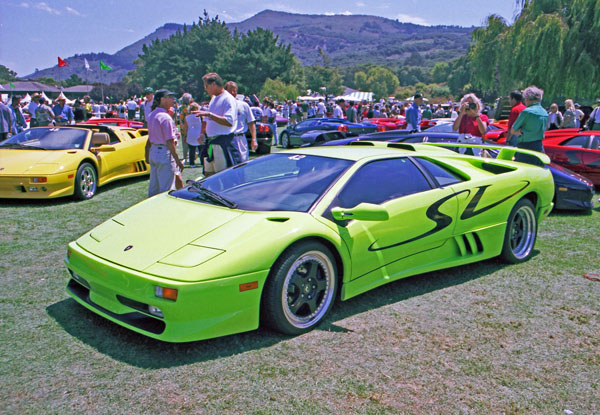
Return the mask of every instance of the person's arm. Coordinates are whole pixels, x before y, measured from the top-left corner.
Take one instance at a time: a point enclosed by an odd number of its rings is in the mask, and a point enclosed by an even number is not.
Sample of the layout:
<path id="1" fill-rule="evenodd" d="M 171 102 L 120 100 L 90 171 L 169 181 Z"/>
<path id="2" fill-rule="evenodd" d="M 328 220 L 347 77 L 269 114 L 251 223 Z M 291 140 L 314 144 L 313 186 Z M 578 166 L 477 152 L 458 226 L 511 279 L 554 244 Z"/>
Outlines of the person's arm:
<path id="1" fill-rule="evenodd" d="M 150 163 L 149 156 L 149 155 L 151 144 L 150 140 L 147 138 L 146 144 L 145 147 L 145 161 L 148 165 Z"/>
<path id="2" fill-rule="evenodd" d="M 182 140 L 187 143 L 187 135 L 189 126 L 188 125 L 187 118 L 188 117 L 184 118 L 184 122 L 181 128 Z"/>
<path id="3" fill-rule="evenodd" d="M 523 123 L 526 116 L 524 112 L 521 112 L 516 120 L 510 130 L 510 134 L 517 136 L 521 136 L 522 132 L 521 127 Z"/>
<path id="4" fill-rule="evenodd" d="M 458 116 L 454 121 L 453 126 L 453 130 L 455 131 L 459 131 L 460 125 L 465 114 L 467 105 L 462 105 L 460 108 Z"/>
<path id="5" fill-rule="evenodd" d="M 476 117 L 477 125 L 480 133 L 482 137 L 485 135 L 487 127 L 487 123 L 484 121 L 482 119 L 480 114 L 479 113 Z"/>
<path id="6" fill-rule="evenodd" d="M 170 139 L 166 141 L 167 145 L 167 146 L 179 169 L 182 171 L 184 170 L 184 166 L 177 154 L 176 147 L 175 149 L 174 139 Z"/>
<path id="7" fill-rule="evenodd" d="M 255 122 L 252 122 L 248 124 L 249 129 L 251 133 L 252 140 L 251 141 L 251 147 L 252 151 L 255 151 L 257 148 L 258 147 L 256 134 L 256 129 Z"/>

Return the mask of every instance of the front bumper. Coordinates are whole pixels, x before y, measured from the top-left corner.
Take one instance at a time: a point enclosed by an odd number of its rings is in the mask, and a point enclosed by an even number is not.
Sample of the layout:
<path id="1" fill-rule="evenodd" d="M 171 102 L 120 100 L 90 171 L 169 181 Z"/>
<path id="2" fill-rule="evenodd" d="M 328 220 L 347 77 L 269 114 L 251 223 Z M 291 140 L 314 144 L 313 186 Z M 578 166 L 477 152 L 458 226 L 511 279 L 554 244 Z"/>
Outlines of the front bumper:
<path id="1" fill-rule="evenodd" d="M 83 306 L 113 322 L 134 331 L 153 338 L 169 342 L 183 342 L 207 339 L 252 330 L 258 328 L 261 294 L 269 269 L 242 275 L 221 278 L 209 281 L 189 282 L 175 281 L 132 270 L 110 262 L 91 254 L 72 242 L 69 246 L 70 254 L 64 260 L 70 274 L 66 289 L 67 293 Z M 178 289 L 178 296 L 176 301 L 155 297 L 155 286 Z M 149 306 L 157 307 L 162 311 L 163 317 L 158 317 L 150 312 Z M 255 289 L 241 291 L 241 285 L 257 282 Z"/>
<path id="2" fill-rule="evenodd" d="M 72 195 L 74 191 L 75 171 L 49 175 L 26 175 L 18 176 L 6 175 L 0 176 L 0 198 L 31 199 L 42 199 L 62 197 Z M 33 182 L 33 177 L 46 177 L 48 182 L 42 183 L 37 183 Z"/>
<path id="3" fill-rule="evenodd" d="M 594 208 L 593 197 L 595 192 L 593 187 L 585 188 L 572 188 L 561 185 L 556 185 L 556 192 L 555 209 L 564 210 L 590 210 Z"/>

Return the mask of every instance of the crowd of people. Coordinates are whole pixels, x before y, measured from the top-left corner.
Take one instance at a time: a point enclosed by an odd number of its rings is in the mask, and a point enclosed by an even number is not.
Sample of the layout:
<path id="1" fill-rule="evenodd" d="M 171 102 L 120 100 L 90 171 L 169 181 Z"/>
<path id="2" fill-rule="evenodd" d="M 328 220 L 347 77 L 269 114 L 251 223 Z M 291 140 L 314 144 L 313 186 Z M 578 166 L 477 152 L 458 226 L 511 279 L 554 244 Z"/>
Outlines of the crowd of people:
<path id="1" fill-rule="evenodd" d="M 207 176 L 249 159 L 249 151 L 257 148 L 257 122 L 268 124 L 273 132 L 273 144 L 278 145 L 277 119 L 279 115 L 293 125 L 306 119 L 323 117 L 344 118 L 353 123 L 372 118 L 405 118 L 408 130 L 420 131 L 421 121 L 436 118 L 450 118 L 454 129 L 464 142 L 480 143 L 487 130 L 490 110 L 474 93 L 468 93 L 457 103 L 450 101 L 444 104 L 428 105 L 421 93 L 416 93 L 410 101 L 347 102 L 343 99 L 328 101 L 322 97 L 303 102 L 288 100 L 278 103 L 267 97 L 261 101 L 254 95 L 238 99 L 237 83 L 230 81 L 225 83 L 217 73 L 210 73 L 203 76 L 204 88 L 211 98 L 209 103 L 196 103 L 190 93 L 184 93 L 177 101 L 176 94 L 166 89 L 155 90 L 146 87 L 143 97 L 133 97 L 108 105 L 101 101 L 95 102 L 87 96 L 70 104 L 62 92 L 52 103 L 39 93 L 34 93 L 29 103 L 22 104 L 20 96 L 12 95 L 9 106 L 0 101 L 0 141 L 31 127 L 54 125 L 67 125 L 88 120 L 93 117 L 114 117 L 142 121 L 148 129 L 149 137 L 146 148 L 146 160 L 151 166 L 149 196 L 174 188 L 184 187 L 181 176 L 184 166 L 196 167 L 197 159 Z M 600 130 L 600 104 L 587 116 L 573 100 L 567 99 L 564 104 L 564 114 L 554 102 L 546 111 L 541 105 L 544 90 L 531 86 L 521 91 L 511 91 L 507 143 L 515 147 L 544 152 L 542 141 L 545 131 L 562 128 L 582 128 L 587 118 L 586 128 Z M 181 159 L 176 151 L 180 141 L 183 153 Z M 249 146 L 246 137 L 248 132 L 251 138 Z"/>

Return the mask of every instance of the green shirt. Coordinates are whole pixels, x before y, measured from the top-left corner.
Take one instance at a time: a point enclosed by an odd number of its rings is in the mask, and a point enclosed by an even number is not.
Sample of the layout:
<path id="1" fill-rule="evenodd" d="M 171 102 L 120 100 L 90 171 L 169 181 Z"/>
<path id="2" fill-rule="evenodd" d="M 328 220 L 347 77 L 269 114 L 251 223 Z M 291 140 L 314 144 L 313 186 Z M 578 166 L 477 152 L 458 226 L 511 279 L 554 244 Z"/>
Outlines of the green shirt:
<path id="1" fill-rule="evenodd" d="M 513 130 L 522 129 L 522 135 L 518 137 L 518 142 L 531 142 L 541 140 L 544 138 L 544 133 L 547 126 L 548 115 L 545 109 L 541 105 L 540 103 L 533 103 L 522 111 L 512 127 Z"/>

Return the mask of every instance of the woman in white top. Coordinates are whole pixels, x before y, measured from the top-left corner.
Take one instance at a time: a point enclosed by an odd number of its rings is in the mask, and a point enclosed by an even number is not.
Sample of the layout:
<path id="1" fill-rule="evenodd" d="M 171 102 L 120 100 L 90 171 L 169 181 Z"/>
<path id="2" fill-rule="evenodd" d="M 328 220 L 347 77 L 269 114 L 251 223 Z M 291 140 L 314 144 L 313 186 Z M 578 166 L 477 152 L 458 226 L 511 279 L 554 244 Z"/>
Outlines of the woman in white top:
<path id="1" fill-rule="evenodd" d="M 574 105 L 573 100 L 567 99 L 565 102 L 565 112 L 563 115 L 563 119 L 562 128 L 577 128 L 576 121 L 576 114 Z"/>
<path id="2" fill-rule="evenodd" d="M 182 130 L 184 138 L 189 147 L 189 157 L 190 167 L 195 167 L 195 162 L 196 152 L 199 156 L 202 152 L 202 148 L 205 142 L 204 137 L 202 118 L 193 113 L 185 117 Z M 190 105 L 190 111 L 199 111 L 200 109 L 199 105 L 195 102 Z"/>
<path id="3" fill-rule="evenodd" d="M 548 114 L 548 123 L 547 128 L 548 130 L 552 130 L 559 129 L 561 126 L 563 122 L 563 118 L 562 114 L 559 110 L 558 106 L 556 103 L 552 103 L 550 107 L 550 111 Z"/>

